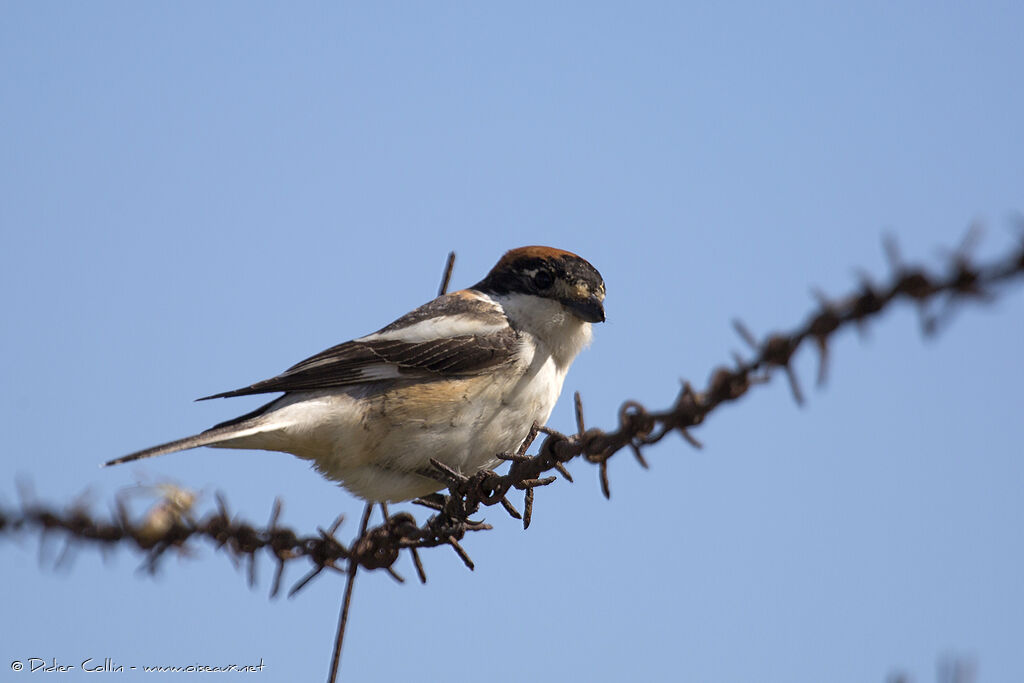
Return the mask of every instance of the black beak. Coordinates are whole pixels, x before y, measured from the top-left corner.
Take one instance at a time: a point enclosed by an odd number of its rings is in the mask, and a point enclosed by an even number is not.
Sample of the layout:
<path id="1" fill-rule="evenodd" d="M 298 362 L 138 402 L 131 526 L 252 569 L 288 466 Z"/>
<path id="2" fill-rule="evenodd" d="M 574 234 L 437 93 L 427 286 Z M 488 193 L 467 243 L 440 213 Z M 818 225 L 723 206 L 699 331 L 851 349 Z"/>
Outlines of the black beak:
<path id="1" fill-rule="evenodd" d="M 602 301 L 595 296 L 592 295 L 585 299 L 580 299 L 563 301 L 563 304 L 579 318 L 587 322 L 596 323 L 605 321 L 605 313 Z"/>

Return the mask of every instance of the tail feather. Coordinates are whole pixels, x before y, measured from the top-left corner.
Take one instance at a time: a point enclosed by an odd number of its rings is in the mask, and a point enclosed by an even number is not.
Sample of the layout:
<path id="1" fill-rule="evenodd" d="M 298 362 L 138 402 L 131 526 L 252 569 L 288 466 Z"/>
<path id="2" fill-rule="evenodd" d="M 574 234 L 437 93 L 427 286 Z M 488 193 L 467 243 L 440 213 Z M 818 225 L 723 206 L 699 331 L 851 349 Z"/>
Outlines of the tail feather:
<path id="1" fill-rule="evenodd" d="M 257 420 L 250 420 L 242 423 L 226 423 L 197 434 L 172 441 L 132 453 L 106 462 L 103 466 L 110 466 L 204 446 L 216 445 L 272 429 L 273 426 Z"/>

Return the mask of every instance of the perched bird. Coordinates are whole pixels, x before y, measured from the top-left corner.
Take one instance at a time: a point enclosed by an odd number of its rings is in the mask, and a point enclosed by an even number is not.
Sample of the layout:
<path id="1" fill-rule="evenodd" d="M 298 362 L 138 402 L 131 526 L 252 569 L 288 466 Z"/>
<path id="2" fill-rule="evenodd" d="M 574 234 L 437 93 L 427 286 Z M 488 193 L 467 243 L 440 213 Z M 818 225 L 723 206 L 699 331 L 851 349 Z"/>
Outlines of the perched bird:
<path id="1" fill-rule="evenodd" d="M 431 457 L 466 475 L 498 464 L 497 454 L 517 450 L 534 424 L 544 425 L 554 407 L 573 359 L 591 340 L 591 323 L 604 321 L 605 284 L 598 270 L 574 253 L 547 247 L 531 246 L 511 250 L 473 287 L 438 297 L 374 333 L 328 349 L 301 362 L 276 377 L 202 399 L 280 392 L 284 395 L 247 414 L 191 436 L 137 452 L 105 463 L 112 465 L 202 446 L 283 451 L 311 461 L 316 470 L 367 501 L 404 501 L 444 488 L 429 464 Z"/>

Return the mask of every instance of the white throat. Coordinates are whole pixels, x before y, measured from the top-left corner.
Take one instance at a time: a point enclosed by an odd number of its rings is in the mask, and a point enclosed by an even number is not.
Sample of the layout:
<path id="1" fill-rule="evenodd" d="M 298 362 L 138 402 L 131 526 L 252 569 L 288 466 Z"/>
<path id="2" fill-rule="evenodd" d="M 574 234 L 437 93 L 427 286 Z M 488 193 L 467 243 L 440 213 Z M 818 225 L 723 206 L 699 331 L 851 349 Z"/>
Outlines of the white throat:
<path id="1" fill-rule="evenodd" d="M 575 316 L 560 303 L 551 299 L 520 293 L 505 294 L 492 297 L 503 309 L 514 327 L 532 335 L 545 346 L 561 370 L 566 370 L 581 350 L 590 344 L 592 333 L 592 325 Z"/>

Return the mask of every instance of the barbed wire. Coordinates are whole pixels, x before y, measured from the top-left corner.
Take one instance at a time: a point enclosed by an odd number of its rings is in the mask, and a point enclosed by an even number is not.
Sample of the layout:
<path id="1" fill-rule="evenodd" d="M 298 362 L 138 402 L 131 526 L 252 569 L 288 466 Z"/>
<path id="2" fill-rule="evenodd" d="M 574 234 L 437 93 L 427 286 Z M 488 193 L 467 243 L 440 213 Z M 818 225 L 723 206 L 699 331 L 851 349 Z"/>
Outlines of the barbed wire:
<path id="1" fill-rule="evenodd" d="M 626 448 L 644 469 L 648 466 L 644 451 L 675 431 L 696 449 L 703 446 L 690 432 L 713 411 L 746 395 L 754 386 L 768 382 L 779 371 L 785 372 L 794 400 L 803 403 L 803 391 L 791 361 L 805 342 L 812 342 L 818 354 L 817 384 L 824 383 L 829 359 L 829 343 L 837 332 L 852 325 L 860 328 L 899 301 L 913 302 L 919 312 L 923 335 L 933 335 L 948 321 L 957 307 L 968 302 L 989 302 L 998 296 L 1000 286 L 1024 274 L 1024 235 L 1019 235 L 1019 244 L 1001 258 L 979 265 L 970 256 L 979 232 L 972 229 L 957 249 L 947 256 L 940 272 L 904 262 L 893 238 L 883 240 L 890 270 L 887 284 L 879 285 L 863 274 L 854 292 L 833 300 L 816 291 L 817 306 L 796 329 L 757 337 L 740 321 L 733 322 L 737 332 L 753 351 L 749 359 L 736 354 L 731 365 L 714 368 L 705 387 L 698 392 L 687 380 L 670 408 L 654 412 L 635 400 L 621 404 L 616 429 L 586 428 L 581 396 L 575 393 L 576 433 L 564 434 L 535 424 L 519 451 L 497 456 L 511 464 L 505 475 L 488 470 L 466 475 L 430 459 L 439 479 L 448 485 L 448 494 L 434 494 L 412 501 L 435 512 L 421 524 L 407 511 L 392 515 L 381 505 L 384 521 L 371 529 L 368 525 L 372 505 L 367 505 L 356 538 L 347 545 L 335 537 L 345 518 L 340 515 L 330 526 L 305 535 L 279 525 L 282 503 L 275 499 L 267 526 L 259 527 L 233 516 L 222 493 L 217 495 L 215 509 L 198 519 L 194 514 L 195 493 L 168 483 L 155 487 L 159 499 L 141 516 L 133 515 L 124 500 L 119 497 L 109 518 L 96 517 L 81 500 L 63 509 L 37 502 L 22 486 L 19 507 L 0 511 L 0 533 L 9 536 L 39 531 L 44 539 L 58 531 L 66 543 L 58 562 L 64 562 L 76 545 L 91 544 L 105 550 L 124 544 L 133 545 L 145 555 L 142 568 L 153 574 L 168 551 L 186 552 L 197 539 L 206 539 L 228 554 L 237 565 L 246 566 L 250 586 L 256 583 L 257 554 L 265 550 L 277 564 L 269 595 L 278 596 L 286 565 L 304 558 L 311 565 L 307 573 L 288 590 L 291 597 L 328 569 L 349 574 L 332 670 L 334 677 L 356 568 L 387 571 L 397 582 L 405 579 L 392 568 L 402 550 L 409 549 L 421 583 L 427 579 L 416 549 L 449 545 L 470 570 L 475 565 L 460 543 L 469 532 L 488 530 L 492 526 L 472 519 L 482 506 L 499 505 L 529 528 L 536 489 L 552 483 L 558 477 L 545 475 L 553 471 L 572 481 L 565 464 L 578 457 L 598 467 L 600 487 L 606 498 L 611 495 L 607 461 Z M 446 291 L 454 263 L 454 253 L 449 253 L 440 290 Z M 513 489 L 524 492 L 522 513 L 507 498 Z M 544 437 L 536 454 L 526 453 L 541 433 Z"/>

